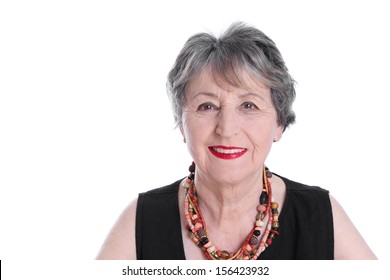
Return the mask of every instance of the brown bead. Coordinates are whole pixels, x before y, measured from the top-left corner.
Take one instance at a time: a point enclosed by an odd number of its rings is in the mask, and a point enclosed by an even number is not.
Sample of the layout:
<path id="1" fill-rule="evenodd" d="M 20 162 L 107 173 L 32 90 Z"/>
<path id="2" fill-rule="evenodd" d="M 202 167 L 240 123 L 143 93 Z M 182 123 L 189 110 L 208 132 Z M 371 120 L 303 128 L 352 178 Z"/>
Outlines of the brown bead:
<path id="1" fill-rule="evenodd" d="M 206 231 L 202 228 L 200 228 L 197 233 L 198 233 L 198 235 L 201 239 L 201 237 L 205 237 L 206 235 Z"/>
<path id="2" fill-rule="evenodd" d="M 224 250 L 220 252 L 220 258 L 225 259 L 223 260 L 227 260 L 230 256 L 230 253 L 228 251 Z"/>
<path id="3" fill-rule="evenodd" d="M 272 210 L 273 209 L 277 209 L 279 206 L 277 202 L 272 202 L 271 205 Z"/>
<path id="4" fill-rule="evenodd" d="M 266 177 L 268 178 L 272 178 L 273 175 L 272 172 L 271 173 L 268 169 L 266 172 Z"/>
<path id="5" fill-rule="evenodd" d="M 252 236 L 250 240 L 250 244 L 252 245 L 256 245 L 258 243 L 258 239 L 256 237 Z"/>
<path id="6" fill-rule="evenodd" d="M 258 213 L 256 216 L 256 220 L 262 220 L 264 218 L 264 214 L 262 213 Z"/>
<path id="7" fill-rule="evenodd" d="M 195 171 L 195 164 L 193 161 L 192 163 L 189 167 L 189 172 L 194 173 Z"/>

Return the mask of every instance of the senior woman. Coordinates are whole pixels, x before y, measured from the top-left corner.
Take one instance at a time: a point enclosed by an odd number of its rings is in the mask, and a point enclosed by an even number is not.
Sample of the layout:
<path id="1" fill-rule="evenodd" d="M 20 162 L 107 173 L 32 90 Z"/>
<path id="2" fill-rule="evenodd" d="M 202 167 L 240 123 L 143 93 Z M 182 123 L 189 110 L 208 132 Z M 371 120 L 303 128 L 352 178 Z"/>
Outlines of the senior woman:
<path id="1" fill-rule="evenodd" d="M 336 200 L 325 189 L 304 185 L 272 173 L 264 164 L 273 143 L 280 140 L 284 131 L 296 118 L 291 106 L 295 96 L 294 83 L 279 51 L 272 40 L 259 30 L 241 23 L 236 23 L 229 27 L 220 38 L 204 33 L 194 35 L 186 42 L 169 74 L 167 88 L 173 107 L 175 119 L 193 160 L 187 177 L 170 185 L 143 193 L 125 210 L 112 230 L 98 255 L 98 259 L 240 259 L 248 260 L 266 259 L 376 259 L 374 255 Z"/>

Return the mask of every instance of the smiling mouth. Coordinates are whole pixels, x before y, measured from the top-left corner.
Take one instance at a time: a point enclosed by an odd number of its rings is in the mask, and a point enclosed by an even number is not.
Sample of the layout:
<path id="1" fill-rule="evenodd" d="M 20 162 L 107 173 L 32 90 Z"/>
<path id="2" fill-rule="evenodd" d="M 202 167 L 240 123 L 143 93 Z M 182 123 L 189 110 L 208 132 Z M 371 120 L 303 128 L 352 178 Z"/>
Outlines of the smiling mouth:
<path id="1" fill-rule="evenodd" d="M 248 150 L 246 148 L 236 147 L 216 146 L 212 146 L 208 147 L 211 153 L 218 158 L 223 159 L 229 160 L 232 159 L 236 159 L 240 157 L 245 154 Z"/>

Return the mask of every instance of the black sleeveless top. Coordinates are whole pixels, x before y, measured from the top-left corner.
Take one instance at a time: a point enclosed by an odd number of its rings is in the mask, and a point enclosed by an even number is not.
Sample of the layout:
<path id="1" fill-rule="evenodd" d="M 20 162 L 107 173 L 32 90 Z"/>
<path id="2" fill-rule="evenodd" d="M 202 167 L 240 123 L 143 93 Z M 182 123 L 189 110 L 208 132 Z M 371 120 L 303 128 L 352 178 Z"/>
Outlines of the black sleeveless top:
<path id="1" fill-rule="evenodd" d="M 334 239 L 332 210 L 328 191 L 318 187 L 308 186 L 295 182 L 279 176 L 284 182 L 286 186 L 286 198 L 279 219 L 279 235 L 274 239 L 272 244 L 260 255 L 259 259 L 282 260 L 298 259 L 303 260 L 325 260 L 334 259 Z M 181 260 L 185 259 L 178 201 L 178 190 L 181 179 L 173 184 L 146 192 L 139 195 L 136 216 L 136 243 L 137 259 L 152 260 Z"/>

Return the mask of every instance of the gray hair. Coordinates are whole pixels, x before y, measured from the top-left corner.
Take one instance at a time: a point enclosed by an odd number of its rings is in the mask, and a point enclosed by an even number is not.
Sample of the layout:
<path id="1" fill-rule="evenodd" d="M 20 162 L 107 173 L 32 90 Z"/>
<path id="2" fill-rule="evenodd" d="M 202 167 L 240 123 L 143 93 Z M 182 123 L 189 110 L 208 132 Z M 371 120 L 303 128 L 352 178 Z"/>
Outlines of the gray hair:
<path id="1" fill-rule="evenodd" d="M 278 116 L 278 124 L 284 126 L 284 129 L 295 122 L 295 114 L 292 109 L 292 104 L 295 98 L 295 90 L 294 86 L 295 82 L 290 75 L 283 59 L 275 44 L 271 39 L 258 29 L 251 27 L 239 22 L 231 25 L 219 38 L 207 33 L 200 33 L 193 36 L 188 39 L 178 56 L 168 76 L 167 87 L 167 92 L 172 104 L 176 125 L 181 126 L 182 107 L 185 100 L 186 88 L 188 84 L 195 75 L 203 71 L 206 67 L 210 67 L 214 77 L 218 77 L 236 87 L 243 86 L 244 82 L 242 70 L 252 74 L 260 81 L 271 89 L 271 97 Z"/>

